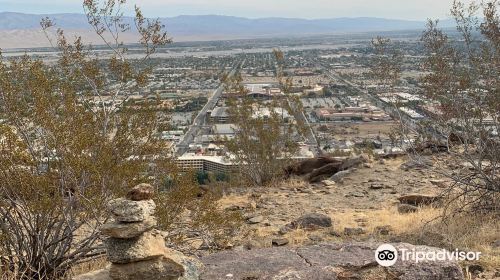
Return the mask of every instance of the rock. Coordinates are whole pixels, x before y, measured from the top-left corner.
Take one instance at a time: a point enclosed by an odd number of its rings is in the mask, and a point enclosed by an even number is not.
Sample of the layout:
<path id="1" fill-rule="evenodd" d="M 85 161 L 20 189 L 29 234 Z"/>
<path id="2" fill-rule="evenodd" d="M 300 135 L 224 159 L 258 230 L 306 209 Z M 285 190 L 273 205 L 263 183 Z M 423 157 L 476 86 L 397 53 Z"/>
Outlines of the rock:
<path id="1" fill-rule="evenodd" d="M 439 180 L 433 179 L 435 180 L 430 180 L 430 183 L 440 188 L 446 188 L 447 186 L 447 184 L 445 180 Z"/>
<path id="2" fill-rule="evenodd" d="M 289 242 L 289 240 L 285 238 L 280 238 L 276 239 L 273 239 L 272 241 L 272 245 L 275 246 L 283 246 L 288 244 Z"/>
<path id="3" fill-rule="evenodd" d="M 294 229 L 290 226 L 292 225 L 287 225 L 280 227 L 280 228 L 278 232 L 279 234 L 284 235 L 293 230 Z"/>
<path id="4" fill-rule="evenodd" d="M 262 216 L 255 216 L 257 217 L 253 217 L 247 220 L 247 223 L 250 224 L 256 224 L 260 223 L 264 221 L 264 217 Z"/>
<path id="5" fill-rule="evenodd" d="M 385 226 L 379 226 L 375 227 L 374 232 L 375 234 L 384 235 L 389 235 L 393 230 L 392 226 L 388 225 L 383 225 Z"/>
<path id="6" fill-rule="evenodd" d="M 344 234 L 348 236 L 359 235 L 363 234 L 364 233 L 366 232 L 362 229 L 364 228 L 344 228 Z"/>
<path id="7" fill-rule="evenodd" d="M 105 268 L 107 269 L 103 269 L 91 272 L 73 277 L 72 280 L 110 280 L 113 278 L 110 278 L 109 273 L 109 268 Z"/>
<path id="8" fill-rule="evenodd" d="M 266 243 L 268 243 L 264 240 L 249 240 L 245 242 L 244 247 L 245 249 L 250 250 L 261 248 L 262 248 L 266 247 Z"/>
<path id="9" fill-rule="evenodd" d="M 329 157 L 318 157 L 316 158 L 308 159 L 301 161 L 303 162 L 293 164 L 285 168 L 285 171 L 287 175 L 303 175 L 311 172 L 316 169 L 320 168 L 328 164 L 333 163 L 340 162 L 339 160 Z"/>
<path id="10" fill-rule="evenodd" d="M 361 192 L 352 192 L 344 196 L 349 197 L 355 197 L 360 198 L 365 197 L 365 194 Z"/>
<path id="11" fill-rule="evenodd" d="M 376 190 L 380 189 L 383 189 L 384 187 L 384 185 L 379 183 L 377 184 L 370 184 L 372 185 L 368 188 Z"/>
<path id="12" fill-rule="evenodd" d="M 402 164 L 400 168 L 407 171 L 410 169 L 429 168 L 427 167 L 433 166 L 433 161 L 427 158 L 422 158 L 419 160 L 410 160 L 403 164 Z"/>
<path id="13" fill-rule="evenodd" d="M 300 228 L 309 229 L 313 229 L 330 227 L 332 226 L 332 222 L 331 218 L 323 214 L 314 213 L 310 213 L 310 214 L 303 215 L 303 216 L 296 220 L 291 223 L 291 227 L 295 229 Z"/>
<path id="14" fill-rule="evenodd" d="M 494 248 L 500 248 L 500 240 L 497 240 L 493 242 L 491 246 Z"/>
<path id="15" fill-rule="evenodd" d="M 126 196 L 127 199 L 135 201 L 149 200 L 153 198 L 155 190 L 154 187 L 148 184 L 143 183 L 136 186 L 129 191 Z"/>
<path id="16" fill-rule="evenodd" d="M 322 182 L 324 186 L 332 186 L 336 184 L 336 182 L 331 180 L 323 180 Z"/>
<path id="17" fill-rule="evenodd" d="M 473 274 L 478 274 L 482 272 L 484 272 L 484 268 L 480 265 L 476 264 L 472 264 L 468 266 L 468 271 Z"/>
<path id="18" fill-rule="evenodd" d="M 412 205 L 406 204 L 399 204 L 398 207 L 398 212 L 402 214 L 411 213 L 417 212 L 418 211 L 418 207 Z"/>
<path id="19" fill-rule="evenodd" d="M 240 206 L 236 205 L 232 205 L 225 208 L 226 211 L 234 211 L 243 210 L 244 208 Z"/>
<path id="20" fill-rule="evenodd" d="M 154 211 L 156 206 L 153 200 L 133 201 L 124 198 L 121 198 L 110 201 L 108 205 L 108 210 L 113 214 L 115 219 L 120 222 L 140 222 L 145 220 L 154 214 Z"/>
<path id="21" fill-rule="evenodd" d="M 105 241 L 109 261 L 113 263 L 123 264 L 133 262 L 152 259 L 162 256 L 164 252 L 165 244 L 163 237 L 158 231 L 150 231 L 152 232 L 147 232 L 140 236 L 135 238 L 129 239 L 108 238 Z"/>
<path id="22" fill-rule="evenodd" d="M 335 230 L 331 230 L 328 232 L 331 236 L 336 237 L 342 237 L 342 235 L 340 234 L 341 233 Z"/>
<path id="23" fill-rule="evenodd" d="M 185 256 L 179 252 L 164 248 L 163 255 L 157 258 L 148 260 L 124 264 L 112 264 L 105 269 L 75 277 L 74 280 L 151 280 L 198 280 L 203 269 L 203 264 L 197 259 Z"/>
<path id="24" fill-rule="evenodd" d="M 205 265 L 205 269 L 201 276 L 202 280 L 236 279 L 260 279 L 264 280 L 279 279 L 309 279 L 314 280 L 341 279 L 388 279 L 409 280 L 432 279 L 463 280 L 464 276 L 460 267 L 456 261 L 432 262 L 397 262 L 393 267 L 383 268 L 377 265 L 374 256 L 374 252 L 380 244 L 370 243 L 349 243 L 347 244 L 324 244 L 294 248 L 286 247 L 280 247 L 266 248 L 248 251 L 225 251 L 204 257 L 202 261 Z M 404 248 L 410 251 L 414 249 L 420 251 L 437 251 L 437 248 L 399 243 L 393 245 L 399 249 Z"/>
<path id="25" fill-rule="evenodd" d="M 340 180 L 344 178 L 353 172 L 356 169 L 348 169 L 350 170 L 346 170 L 338 172 L 329 178 L 330 181 L 339 182 L 340 182 Z"/>
<path id="26" fill-rule="evenodd" d="M 351 158 L 338 162 L 331 163 L 323 166 L 320 168 L 315 169 L 305 177 L 311 183 L 319 182 L 339 172 L 345 171 L 350 169 L 365 162 L 367 158 L 361 157 L 354 157 L 356 158 Z"/>
<path id="27" fill-rule="evenodd" d="M 308 236 L 308 239 L 315 242 L 321 242 L 325 239 L 320 235 L 314 234 L 312 234 Z"/>
<path id="28" fill-rule="evenodd" d="M 409 194 L 411 195 L 406 195 L 399 198 L 397 199 L 403 204 L 407 204 L 415 206 L 428 205 L 429 205 L 438 200 L 438 197 L 434 196 L 427 195 L 413 194 Z"/>
<path id="29" fill-rule="evenodd" d="M 153 228 L 158 224 L 155 218 L 150 217 L 141 222 L 128 222 L 130 223 L 120 222 L 104 224 L 101 228 L 101 234 L 112 237 L 117 238 L 127 239 L 136 237 L 147 231 L 151 230 Z"/>
<path id="30" fill-rule="evenodd" d="M 164 256 L 153 259 L 124 264 L 112 264 L 109 271 L 110 279 L 117 280 L 138 280 L 142 279 L 155 280 L 172 280 L 177 279 L 184 274 L 184 269 L 182 265 Z"/>

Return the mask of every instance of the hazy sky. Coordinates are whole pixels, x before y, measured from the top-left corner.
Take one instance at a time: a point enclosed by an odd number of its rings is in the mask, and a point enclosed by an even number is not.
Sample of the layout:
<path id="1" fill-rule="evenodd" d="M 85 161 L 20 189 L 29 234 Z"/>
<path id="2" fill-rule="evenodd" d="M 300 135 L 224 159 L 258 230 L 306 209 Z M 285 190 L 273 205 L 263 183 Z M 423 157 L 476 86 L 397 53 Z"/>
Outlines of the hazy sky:
<path id="1" fill-rule="evenodd" d="M 448 18 L 452 0 L 128 0 L 130 12 L 133 3 L 139 5 L 147 16 L 155 17 L 210 14 L 240 16 L 253 18 L 264 17 L 288 17 L 311 18 L 354 17 L 379 17 L 400 19 L 423 20 L 430 18 Z M 0 11 L 5 11 L 29 13 L 82 13 L 81 4 L 83 0 L 0 0 Z"/>

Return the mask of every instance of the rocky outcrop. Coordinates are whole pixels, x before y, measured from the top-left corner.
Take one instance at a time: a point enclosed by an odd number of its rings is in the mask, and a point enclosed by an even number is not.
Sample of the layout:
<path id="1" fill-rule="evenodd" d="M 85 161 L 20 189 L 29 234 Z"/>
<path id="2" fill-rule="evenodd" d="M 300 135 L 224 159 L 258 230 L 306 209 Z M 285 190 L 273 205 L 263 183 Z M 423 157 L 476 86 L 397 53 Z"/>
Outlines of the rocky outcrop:
<path id="1" fill-rule="evenodd" d="M 111 264 L 105 269 L 76 277 L 76 280 L 96 279 L 105 280 L 190 280 L 199 279 L 199 275 L 203 265 L 197 259 L 186 257 L 181 253 L 165 248 L 164 233 L 154 229 L 157 223 L 153 215 L 156 207 L 152 199 L 154 192 L 153 186 L 142 184 L 135 187 L 127 194 L 127 198 L 121 198 L 113 200 L 108 204 L 108 209 L 114 218 L 113 222 L 103 225 L 101 231 L 107 238 L 103 241 L 106 246 L 108 260 Z"/>
<path id="2" fill-rule="evenodd" d="M 239 280 L 248 279 L 271 280 L 286 279 L 290 280 L 297 279 L 331 280 L 336 279 L 390 279 L 409 280 L 434 279 L 459 280 L 464 279 L 460 266 L 455 262 L 451 261 L 435 262 L 403 262 L 399 260 L 394 266 L 386 268 L 379 266 L 375 260 L 375 252 L 379 244 L 363 243 L 355 243 L 353 244 L 326 244 L 294 248 L 278 247 L 245 251 L 226 251 L 205 257 L 202 260 L 205 265 L 205 270 L 200 279 L 207 280 L 230 279 Z M 419 251 L 437 251 L 437 248 L 404 244 L 394 244 L 399 249 L 404 248 L 410 250 L 415 249 Z"/>
<path id="3" fill-rule="evenodd" d="M 345 171 L 349 169 L 359 165 L 367 161 L 366 157 L 361 156 L 357 157 L 345 159 L 341 159 L 325 157 L 321 157 L 310 159 L 305 160 L 301 162 L 293 164 L 285 168 L 285 173 L 288 177 L 292 175 L 303 176 L 308 181 L 312 183 L 319 182 L 332 176 L 339 172 Z"/>

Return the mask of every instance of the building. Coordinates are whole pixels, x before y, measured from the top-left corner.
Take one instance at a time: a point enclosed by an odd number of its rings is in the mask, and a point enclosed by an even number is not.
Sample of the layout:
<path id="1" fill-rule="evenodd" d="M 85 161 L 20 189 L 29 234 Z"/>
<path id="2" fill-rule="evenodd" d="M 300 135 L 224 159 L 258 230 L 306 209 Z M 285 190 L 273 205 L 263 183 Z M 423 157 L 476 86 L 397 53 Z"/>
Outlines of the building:
<path id="1" fill-rule="evenodd" d="M 390 117 L 384 112 L 373 106 L 367 107 L 345 107 L 344 109 L 322 108 L 315 110 L 314 113 L 317 118 L 322 121 L 351 121 L 349 120 L 358 121 L 362 120 L 365 121 L 383 121 L 390 120 Z"/>
<path id="2" fill-rule="evenodd" d="M 173 141 L 180 141 L 184 135 L 184 131 L 180 130 L 176 130 L 174 131 L 165 131 L 161 132 L 161 136 L 160 136 L 162 140 Z"/>
<path id="3" fill-rule="evenodd" d="M 271 118 L 273 115 L 272 111 L 269 108 L 265 107 L 260 108 L 254 107 L 254 111 L 252 113 L 252 118 L 255 119 L 259 119 L 261 118 L 266 120 Z M 289 114 L 287 110 L 283 108 L 277 107 L 278 108 L 273 108 L 273 111 L 275 115 L 279 117 L 286 123 L 290 122 L 292 119 L 291 115 Z"/>
<path id="4" fill-rule="evenodd" d="M 234 136 L 237 126 L 234 124 L 216 124 L 211 127 L 211 132 L 213 135 L 224 136 Z"/>
<path id="5" fill-rule="evenodd" d="M 408 115 L 411 118 L 415 120 L 419 120 L 424 119 L 424 116 L 420 114 L 414 110 L 410 108 L 406 107 L 400 107 L 399 109 L 404 113 Z"/>
<path id="6" fill-rule="evenodd" d="M 231 173 L 237 167 L 226 158 L 222 156 L 211 156 L 191 154 L 185 154 L 177 159 L 177 166 L 183 171 L 187 171 L 191 170 L 208 172 L 221 173 Z"/>
<path id="7" fill-rule="evenodd" d="M 244 86 L 248 97 L 257 98 L 268 98 L 275 97 L 284 96 L 280 88 L 273 84 L 245 84 Z"/>
<path id="8" fill-rule="evenodd" d="M 216 107 L 210 112 L 209 113 L 209 118 L 211 123 L 225 123 L 229 122 L 229 108 L 227 107 Z"/>

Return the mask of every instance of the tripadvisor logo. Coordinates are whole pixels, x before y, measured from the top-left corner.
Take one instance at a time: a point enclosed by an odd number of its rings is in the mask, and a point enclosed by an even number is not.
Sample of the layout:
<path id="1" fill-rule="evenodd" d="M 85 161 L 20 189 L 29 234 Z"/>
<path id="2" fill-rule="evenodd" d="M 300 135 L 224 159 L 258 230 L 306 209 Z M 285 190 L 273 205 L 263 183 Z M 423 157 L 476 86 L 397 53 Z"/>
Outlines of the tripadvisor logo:
<path id="1" fill-rule="evenodd" d="M 380 246 L 379 246 L 375 253 L 375 258 L 378 264 L 382 266 L 387 267 L 391 266 L 395 264 L 398 258 L 398 252 L 395 247 L 389 244 L 384 244 Z"/>
<path id="2" fill-rule="evenodd" d="M 457 250 L 453 251 L 448 251 L 444 249 L 428 250 L 430 249 L 417 250 L 417 248 L 410 249 L 404 248 L 399 249 L 399 251 L 392 245 L 388 244 L 380 245 L 375 252 L 375 258 L 378 264 L 385 267 L 393 266 L 397 262 L 398 258 L 402 261 L 409 261 L 417 263 L 428 261 L 478 261 L 482 252 L 466 252 Z"/>

